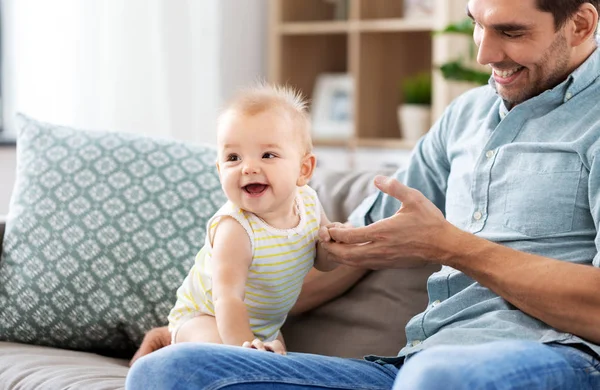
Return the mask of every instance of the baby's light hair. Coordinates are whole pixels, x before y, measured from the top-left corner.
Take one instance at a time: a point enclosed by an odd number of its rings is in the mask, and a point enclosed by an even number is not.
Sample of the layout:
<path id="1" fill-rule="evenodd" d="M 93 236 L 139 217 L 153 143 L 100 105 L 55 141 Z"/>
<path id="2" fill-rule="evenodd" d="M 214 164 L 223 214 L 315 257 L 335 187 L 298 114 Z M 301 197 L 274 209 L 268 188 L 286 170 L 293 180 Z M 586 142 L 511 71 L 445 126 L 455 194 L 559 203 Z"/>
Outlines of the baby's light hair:
<path id="1" fill-rule="evenodd" d="M 261 82 L 254 86 L 240 90 L 227 105 L 219 116 L 218 125 L 220 128 L 223 118 L 229 114 L 239 114 L 251 116 L 256 115 L 269 110 L 276 110 L 287 116 L 290 120 L 295 132 L 297 132 L 304 145 L 305 153 L 312 153 L 311 125 L 310 118 L 307 109 L 307 102 L 301 93 L 292 87 L 287 85 L 283 86 L 270 84 L 265 82 Z"/>

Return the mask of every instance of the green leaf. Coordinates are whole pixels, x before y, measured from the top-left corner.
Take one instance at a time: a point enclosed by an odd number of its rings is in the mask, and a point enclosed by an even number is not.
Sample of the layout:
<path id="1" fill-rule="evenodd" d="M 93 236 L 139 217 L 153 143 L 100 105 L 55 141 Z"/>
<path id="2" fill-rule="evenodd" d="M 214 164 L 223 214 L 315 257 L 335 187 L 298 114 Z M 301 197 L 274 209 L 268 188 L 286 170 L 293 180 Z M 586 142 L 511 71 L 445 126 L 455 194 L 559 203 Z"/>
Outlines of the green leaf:
<path id="1" fill-rule="evenodd" d="M 436 32 L 440 34 L 447 33 L 455 33 L 468 35 L 472 35 L 474 31 L 474 26 L 472 20 L 469 18 L 463 20 L 446 26 L 443 30 Z"/>
<path id="2" fill-rule="evenodd" d="M 463 65 L 460 60 L 447 63 L 440 66 L 440 69 L 444 78 L 450 80 L 464 81 L 476 83 L 480 85 L 484 85 L 488 83 L 491 74 L 485 72 L 470 68 Z"/>
<path id="3" fill-rule="evenodd" d="M 423 72 L 415 75 L 404 80 L 401 86 L 403 103 L 408 104 L 430 105 L 432 98 L 432 87 L 431 72 Z"/>

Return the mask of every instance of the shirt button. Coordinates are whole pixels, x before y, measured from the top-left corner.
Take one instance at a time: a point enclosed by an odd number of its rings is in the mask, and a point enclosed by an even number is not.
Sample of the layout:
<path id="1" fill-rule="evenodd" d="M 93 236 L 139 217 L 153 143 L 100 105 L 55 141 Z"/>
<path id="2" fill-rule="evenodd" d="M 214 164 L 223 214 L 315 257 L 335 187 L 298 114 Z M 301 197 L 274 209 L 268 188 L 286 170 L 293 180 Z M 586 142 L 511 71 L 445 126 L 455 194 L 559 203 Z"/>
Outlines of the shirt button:
<path id="1" fill-rule="evenodd" d="M 480 211 L 476 211 L 473 215 L 473 218 L 478 221 L 483 217 L 483 215 Z"/>
<path id="2" fill-rule="evenodd" d="M 442 302 L 439 300 L 435 300 L 432 304 L 433 308 L 434 307 L 440 304 Z"/>
<path id="3" fill-rule="evenodd" d="M 415 340 L 413 341 L 412 341 L 411 345 L 414 347 L 420 344 L 422 342 L 419 340 Z"/>
<path id="4" fill-rule="evenodd" d="M 567 92 L 565 96 L 565 98 L 566 100 L 570 100 L 573 96 L 571 92 Z"/>
<path id="5" fill-rule="evenodd" d="M 488 150 L 485 155 L 489 159 L 493 157 L 494 157 L 495 153 L 496 152 L 492 150 Z"/>

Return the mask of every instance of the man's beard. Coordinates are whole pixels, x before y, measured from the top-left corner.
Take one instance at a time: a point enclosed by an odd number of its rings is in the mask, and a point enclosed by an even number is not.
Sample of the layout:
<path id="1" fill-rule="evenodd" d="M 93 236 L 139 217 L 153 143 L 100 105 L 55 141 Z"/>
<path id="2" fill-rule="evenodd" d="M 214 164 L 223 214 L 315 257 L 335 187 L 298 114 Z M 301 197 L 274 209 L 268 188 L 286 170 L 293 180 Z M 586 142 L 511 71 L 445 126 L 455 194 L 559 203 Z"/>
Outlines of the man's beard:
<path id="1" fill-rule="evenodd" d="M 541 78 L 536 80 L 530 85 L 526 86 L 515 95 L 511 97 L 505 96 L 498 89 L 498 87 L 494 82 L 493 85 L 500 97 L 505 101 L 506 105 L 509 109 L 527 100 L 539 95 L 545 91 L 551 89 L 562 82 L 567 77 L 570 57 L 567 41 L 563 32 L 560 32 L 550 46 L 546 51 L 540 61 L 532 67 L 538 70 L 538 74 Z M 549 69 L 546 65 L 554 63 L 554 69 Z M 529 67 L 525 67 L 529 71 Z"/>

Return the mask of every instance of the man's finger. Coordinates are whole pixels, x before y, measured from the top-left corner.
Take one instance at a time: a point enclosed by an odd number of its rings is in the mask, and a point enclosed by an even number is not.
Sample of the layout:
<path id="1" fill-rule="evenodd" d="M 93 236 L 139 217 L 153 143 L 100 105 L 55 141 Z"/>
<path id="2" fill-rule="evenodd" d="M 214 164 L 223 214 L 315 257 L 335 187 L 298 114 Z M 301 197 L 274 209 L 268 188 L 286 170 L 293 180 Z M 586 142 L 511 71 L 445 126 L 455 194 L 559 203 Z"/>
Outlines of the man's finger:
<path id="1" fill-rule="evenodd" d="M 370 243 L 358 245 L 353 245 L 341 244 L 333 242 L 323 244 L 326 250 L 330 253 L 328 258 L 335 262 L 356 267 L 360 267 L 365 260 L 373 255 L 373 243 Z"/>
<path id="2" fill-rule="evenodd" d="M 354 228 L 345 228 L 335 227 L 329 228 L 329 235 L 334 241 L 349 244 L 358 244 L 367 242 L 372 241 L 377 229 L 377 226 L 373 226 L 376 224 L 372 224 L 364 227 Z"/>
<path id="3" fill-rule="evenodd" d="M 397 180 L 393 178 L 379 175 L 374 178 L 374 183 L 377 188 L 383 192 L 399 200 L 404 204 L 410 203 L 413 199 L 415 195 L 415 190 L 401 183 Z"/>

